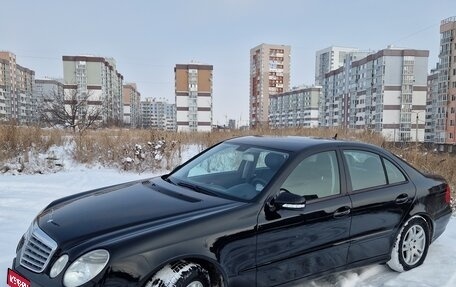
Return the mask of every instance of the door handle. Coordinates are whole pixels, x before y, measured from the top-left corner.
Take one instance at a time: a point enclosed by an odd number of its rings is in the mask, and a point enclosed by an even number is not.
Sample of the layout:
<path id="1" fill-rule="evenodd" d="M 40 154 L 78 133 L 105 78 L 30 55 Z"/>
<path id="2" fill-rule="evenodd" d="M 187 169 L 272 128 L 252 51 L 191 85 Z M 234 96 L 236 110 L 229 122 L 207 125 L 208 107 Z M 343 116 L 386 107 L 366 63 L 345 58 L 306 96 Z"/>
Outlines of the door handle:
<path id="1" fill-rule="evenodd" d="M 409 196 L 408 198 L 408 194 L 404 193 L 402 194 L 401 194 L 395 199 L 395 203 L 398 204 L 403 204 L 407 202 L 408 202 Z"/>
<path id="2" fill-rule="evenodd" d="M 345 206 L 340 208 L 335 211 L 333 216 L 334 218 L 338 218 L 346 216 L 349 214 L 350 214 L 351 209 L 349 208 L 351 207 Z"/>

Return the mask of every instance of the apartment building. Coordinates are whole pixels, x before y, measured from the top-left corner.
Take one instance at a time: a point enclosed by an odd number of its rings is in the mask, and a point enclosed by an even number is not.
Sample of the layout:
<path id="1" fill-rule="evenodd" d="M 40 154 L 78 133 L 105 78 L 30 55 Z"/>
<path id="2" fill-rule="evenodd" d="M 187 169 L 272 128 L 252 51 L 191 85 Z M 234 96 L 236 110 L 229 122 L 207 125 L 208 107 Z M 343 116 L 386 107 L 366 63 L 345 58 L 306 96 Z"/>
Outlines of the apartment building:
<path id="1" fill-rule="evenodd" d="M 107 125 L 121 125 L 123 121 L 123 106 L 122 97 L 123 77 L 116 69 L 116 64 L 114 58 L 108 58 L 92 56 L 63 56 L 64 82 L 64 86 L 65 96 L 70 103 L 75 93 L 78 99 L 85 99 L 87 104 L 86 109 L 100 112 L 99 120 Z"/>
<path id="2" fill-rule="evenodd" d="M 236 129 L 237 125 L 236 124 L 236 120 L 234 119 L 229 119 L 228 124 L 228 128 L 232 130 Z"/>
<path id="3" fill-rule="evenodd" d="M 59 97 L 63 95 L 64 89 L 63 80 L 55 79 L 35 79 L 35 84 L 33 93 L 38 98 L 45 98 L 51 100 L 56 97 Z M 38 100 L 41 101 L 43 100 Z"/>
<path id="4" fill-rule="evenodd" d="M 60 101 L 64 96 L 64 89 L 63 80 L 53 79 L 35 79 L 35 83 L 33 91 L 33 96 L 36 101 L 37 105 L 37 117 L 41 124 L 49 124 L 45 121 L 51 121 L 54 115 L 49 111 L 50 103 L 56 101 Z"/>
<path id="5" fill-rule="evenodd" d="M 141 105 L 140 107 L 141 100 L 141 96 L 137 89 L 136 83 L 128 83 L 123 86 L 122 96 L 123 98 L 123 123 L 126 127 L 137 128 L 141 127 Z"/>
<path id="6" fill-rule="evenodd" d="M 286 45 L 261 44 L 255 47 L 250 50 L 250 87 L 249 110 L 249 115 L 250 127 L 254 128 L 262 126 L 267 126 L 269 122 L 269 104 L 270 96 L 288 91 L 290 84 L 290 67 L 291 47 Z"/>
<path id="7" fill-rule="evenodd" d="M 213 117 L 212 112 L 212 88 L 213 66 L 201 64 L 192 63 L 190 64 L 176 64 L 174 69 L 175 73 L 175 93 L 176 111 L 177 131 L 180 132 L 210 132 L 212 128 L 212 121 Z"/>
<path id="8" fill-rule="evenodd" d="M 425 135 L 424 142 L 435 142 L 435 128 L 437 124 L 437 118 L 434 116 L 437 115 L 438 107 L 437 103 L 438 95 L 438 82 L 439 76 L 438 63 L 437 67 L 431 70 L 430 74 L 427 78 L 427 93 L 426 97 L 425 130 Z"/>
<path id="9" fill-rule="evenodd" d="M 269 125 L 271 128 L 304 127 L 310 127 L 308 128 L 318 127 L 318 118 L 319 108 L 318 104 L 321 93 L 321 86 L 315 86 L 313 87 L 304 87 L 296 88 L 288 92 L 276 94 L 270 96 L 269 111 Z"/>
<path id="10" fill-rule="evenodd" d="M 427 71 L 429 51 L 425 50 L 397 49 L 391 47 L 357 60 L 347 58 L 343 67 L 325 74 L 324 86 L 320 104 L 322 113 L 320 117 L 320 125 L 328 127 L 346 127 L 354 129 L 364 129 L 379 132 L 389 140 L 400 141 L 424 141 L 427 82 Z"/>
<path id="11" fill-rule="evenodd" d="M 343 66 L 331 71 L 325 75 L 323 82 L 322 91 L 319 103 L 319 126 L 346 126 L 348 123 L 348 111 L 345 109 L 340 108 L 342 107 L 347 108 L 349 103 L 347 102 L 349 93 L 349 89 L 356 89 L 356 85 L 348 85 L 350 73 L 348 71 L 354 61 L 355 62 L 368 56 L 371 52 L 365 52 L 358 51 L 354 52 L 349 52 L 342 61 L 344 63 Z M 339 94 L 339 97 L 334 95 Z"/>
<path id="12" fill-rule="evenodd" d="M 440 48 L 438 70 L 438 80 L 434 114 L 435 119 L 434 128 L 434 143 L 451 144 L 456 144 L 456 38 L 456 16 L 441 20 L 440 29 Z"/>
<path id="13" fill-rule="evenodd" d="M 335 70 L 343 66 L 346 56 L 350 53 L 360 51 L 356 48 L 343 47 L 335 46 L 331 46 L 320 50 L 316 52 L 315 63 L 315 85 L 323 85 L 325 74 L 333 70 Z"/>
<path id="14" fill-rule="evenodd" d="M 165 100 L 157 100 L 154 98 L 147 98 L 143 101 L 141 101 L 141 109 L 142 123 L 142 127 L 167 131 L 176 131 L 176 105 L 167 103 Z"/>
<path id="15" fill-rule="evenodd" d="M 16 56 L 12 52 L 0 51 L 0 120 L 11 120 L 21 124 L 32 124 L 37 122 L 37 116 L 36 112 L 37 108 L 37 104 L 36 100 L 33 96 L 33 89 L 35 72 L 31 70 L 21 66 L 16 63 Z"/>

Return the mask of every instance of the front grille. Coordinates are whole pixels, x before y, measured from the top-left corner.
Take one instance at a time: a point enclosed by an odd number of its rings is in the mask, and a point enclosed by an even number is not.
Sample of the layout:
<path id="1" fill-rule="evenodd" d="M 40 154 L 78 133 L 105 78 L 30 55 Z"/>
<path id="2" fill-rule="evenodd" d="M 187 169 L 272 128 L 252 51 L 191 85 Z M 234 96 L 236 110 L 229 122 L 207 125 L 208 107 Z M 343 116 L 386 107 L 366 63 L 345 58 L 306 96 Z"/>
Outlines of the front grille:
<path id="1" fill-rule="evenodd" d="M 45 269 L 49 262 L 52 256 L 57 248 L 57 243 L 35 225 L 33 224 L 31 232 L 25 235 L 26 236 L 20 259 L 20 264 L 24 267 L 34 272 L 40 273 Z"/>

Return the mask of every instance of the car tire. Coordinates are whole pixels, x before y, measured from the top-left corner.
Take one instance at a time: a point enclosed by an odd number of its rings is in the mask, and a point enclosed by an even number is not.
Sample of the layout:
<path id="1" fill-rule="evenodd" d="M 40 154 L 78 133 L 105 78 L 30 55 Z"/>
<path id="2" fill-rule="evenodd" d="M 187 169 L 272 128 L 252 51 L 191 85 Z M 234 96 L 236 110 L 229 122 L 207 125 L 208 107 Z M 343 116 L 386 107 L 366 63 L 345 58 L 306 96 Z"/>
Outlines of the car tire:
<path id="1" fill-rule="evenodd" d="M 206 270 L 198 264 L 189 262 L 181 261 L 172 264 L 168 264 L 155 274 L 152 278 L 144 287 L 210 287 L 210 277 L 208 271 Z"/>
<path id="2" fill-rule="evenodd" d="M 408 220 L 401 229 L 397 236 L 391 252 L 391 259 L 386 263 L 390 268 L 398 272 L 402 272 L 407 271 L 421 265 L 425 261 L 430 243 L 429 228 L 427 222 L 422 217 L 416 216 Z"/>

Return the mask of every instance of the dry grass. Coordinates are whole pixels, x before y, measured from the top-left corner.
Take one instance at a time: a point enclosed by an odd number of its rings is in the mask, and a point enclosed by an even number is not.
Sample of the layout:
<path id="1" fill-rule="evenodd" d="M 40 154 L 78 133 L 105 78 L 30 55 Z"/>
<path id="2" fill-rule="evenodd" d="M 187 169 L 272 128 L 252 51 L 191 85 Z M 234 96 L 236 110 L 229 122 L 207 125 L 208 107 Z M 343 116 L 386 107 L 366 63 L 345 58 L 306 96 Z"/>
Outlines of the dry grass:
<path id="1" fill-rule="evenodd" d="M 45 152 L 53 145 L 63 145 L 66 138 L 73 138 L 75 143 L 74 154 L 74 159 L 79 162 L 87 164 L 94 164 L 99 163 L 105 166 L 112 166 L 127 170 L 134 170 L 138 172 L 163 168 L 170 169 L 180 163 L 182 149 L 191 144 L 196 144 L 200 150 L 226 139 L 234 137 L 249 135 L 262 135 L 285 136 L 291 135 L 329 138 L 337 134 L 338 139 L 356 140 L 366 142 L 384 147 L 403 158 L 422 171 L 440 174 L 446 178 L 451 184 L 454 198 L 456 198 L 456 157 L 450 154 L 440 153 L 418 149 L 412 145 L 407 148 L 399 149 L 386 142 L 379 135 L 366 131 L 353 131 L 342 129 L 305 129 L 301 128 L 291 129 L 264 129 L 248 131 L 224 131 L 208 133 L 174 133 L 150 130 L 104 129 L 106 130 L 88 131 L 83 134 L 70 134 L 54 129 L 42 129 L 35 127 L 24 127 L 13 125 L 0 125 L 0 163 L 21 155 L 31 150 Z M 127 157 L 133 160 L 130 162 L 126 162 Z"/>
<path id="2" fill-rule="evenodd" d="M 53 145 L 59 146 L 63 144 L 65 139 L 65 134 L 63 131 L 55 129 L 43 129 L 36 127 L 29 127 L 19 126 L 12 124 L 0 124 L 0 162 L 4 162 L 9 159 L 20 156 L 33 149 L 34 151 L 43 152 L 48 150 Z"/>

